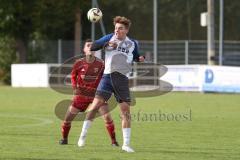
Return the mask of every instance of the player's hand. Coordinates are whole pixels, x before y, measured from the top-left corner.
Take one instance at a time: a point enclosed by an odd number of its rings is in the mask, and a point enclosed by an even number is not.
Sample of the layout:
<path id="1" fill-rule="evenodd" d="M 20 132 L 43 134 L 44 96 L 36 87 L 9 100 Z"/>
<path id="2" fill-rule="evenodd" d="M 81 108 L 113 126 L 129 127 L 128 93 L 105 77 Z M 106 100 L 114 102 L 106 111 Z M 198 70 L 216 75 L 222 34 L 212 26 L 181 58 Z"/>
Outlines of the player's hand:
<path id="1" fill-rule="evenodd" d="M 117 43 L 113 41 L 110 41 L 108 44 L 108 46 L 115 48 L 117 47 Z"/>
<path id="2" fill-rule="evenodd" d="M 106 44 L 105 49 L 111 51 L 109 50 L 113 50 L 117 48 L 118 44 L 117 43 L 113 41 L 110 41 Z"/>
<path id="3" fill-rule="evenodd" d="M 75 95 L 79 95 L 80 94 L 78 89 L 73 89 L 73 94 Z"/>
<path id="4" fill-rule="evenodd" d="M 144 62 L 145 58 L 145 56 L 139 56 L 139 62 Z"/>
<path id="5" fill-rule="evenodd" d="M 77 93 L 76 89 L 73 89 L 73 94 L 76 95 L 76 91 Z"/>

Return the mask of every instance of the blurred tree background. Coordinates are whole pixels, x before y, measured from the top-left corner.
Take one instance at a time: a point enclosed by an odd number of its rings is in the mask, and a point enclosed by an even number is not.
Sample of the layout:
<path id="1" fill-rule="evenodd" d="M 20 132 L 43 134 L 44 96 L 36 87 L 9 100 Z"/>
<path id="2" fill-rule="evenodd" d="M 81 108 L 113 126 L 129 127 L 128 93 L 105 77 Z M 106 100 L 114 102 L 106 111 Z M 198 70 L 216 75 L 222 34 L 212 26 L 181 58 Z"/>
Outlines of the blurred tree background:
<path id="1" fill-rule="evenodd" d="M 91 37 L 91 23 L 87 20 L 86 15 L 87 11 L 91 8 L 91 0 L 31 0 L 0 0 L 0 80 L 10 83 L 10 67 L 11 63 L 23 63 L 38 62 L 41 58 L 41 53 L 33 54 L 28 46 L 34 41 L 45 40 L 74 40 L 76 15 L 77 10 L 81 12 L 81 38 L 84 39 Z M 200 14 L 207 11 L 207 0 L 158 0 L 158 40 L 206 40 L 207 36 L 207 29 L 200 26 Z M 113 31 L 112 19 L 117 15 L 126 16 L 132 20 L 132 27 L 129 34 L 136 39 L 141 40 L 153 40 L 153 0 L 123 0 L 119 1 L 111 0 L 98 0 L 99 6 L 104 15 L 103 20 L 105 28 L 108 33 Z M 240 0 L 225 0 L 224 13 L 225 11 L 224 20 L 225 29 L 224 36 L 224 40 L 240 40 L 240 10 Z M 215 28 L 216 30 L 215 39 L 218 40 L 219 20 L 219 0 L 215 0 Z M 99 24 L 96 24 L 96 39 L 102 35 Z"/>

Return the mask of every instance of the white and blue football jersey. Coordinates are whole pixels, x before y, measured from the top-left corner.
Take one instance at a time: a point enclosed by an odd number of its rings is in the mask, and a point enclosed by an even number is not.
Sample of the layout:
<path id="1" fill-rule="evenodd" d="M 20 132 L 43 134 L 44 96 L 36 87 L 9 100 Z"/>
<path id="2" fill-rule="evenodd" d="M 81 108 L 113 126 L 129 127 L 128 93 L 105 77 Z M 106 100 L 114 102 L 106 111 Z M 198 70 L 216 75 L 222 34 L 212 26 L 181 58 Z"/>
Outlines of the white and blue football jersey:
<path id="1" fill-rule="evenodd" d="M 101 49 L 104 45 L 105 57 L 105 67 L 104 74 L 109 74 L 113 72 L 118 72 L 125 75 L 131 71 L 131 64 L 133 60 L 138 61 L 139 54 L 138 53 L 138 47 L 136 41 L 132 40 L 131 39 L 127 37 L 123 40 L 118 40 L 114 34 L 109 34 L 94 42 L 91 50 L 96 50 Z M 111 46 L 107 45 L 108 42 L 112 42 L 116 44 L 117 45 Z"/>

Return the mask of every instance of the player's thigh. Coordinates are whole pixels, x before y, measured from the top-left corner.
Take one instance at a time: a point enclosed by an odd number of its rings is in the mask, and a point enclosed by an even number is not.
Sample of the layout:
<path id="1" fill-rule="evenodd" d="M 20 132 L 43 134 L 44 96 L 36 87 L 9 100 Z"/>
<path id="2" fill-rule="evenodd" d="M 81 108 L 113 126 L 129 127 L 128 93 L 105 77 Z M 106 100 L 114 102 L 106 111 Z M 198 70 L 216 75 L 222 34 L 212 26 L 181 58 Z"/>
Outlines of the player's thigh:
<path id="1" fill-rule="evenodd" d="M 99 109 L 105 102 L 103 98 L 101 97 L 95 97 L 90 105 L 89 104 L 88 110 L 91 111 L 95 111 L 99 110 Z"/>
<path id="2" fill-rule="evenodd" d="M 72 104 L 69 108 L 69 112 L 72 114 L 78 114 L 80 111 L 80 109 L 76 107 L 75 108 Z"/>

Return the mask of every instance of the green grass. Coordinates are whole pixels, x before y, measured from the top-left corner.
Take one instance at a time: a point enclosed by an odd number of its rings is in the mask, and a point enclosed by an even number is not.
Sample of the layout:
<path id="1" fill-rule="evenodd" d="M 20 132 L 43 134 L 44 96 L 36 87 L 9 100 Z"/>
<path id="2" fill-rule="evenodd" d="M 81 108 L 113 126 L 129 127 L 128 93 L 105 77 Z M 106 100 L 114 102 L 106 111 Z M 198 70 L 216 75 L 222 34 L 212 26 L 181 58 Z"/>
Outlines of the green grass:
<path id="1" fill-rule="evenodd" d="M 74 122 L 70 134 L 69 141 L 70 145 L 62 146 L 58 145 L 58 141 L 61 136 L 60 128 L 61 122 L 54 114 L 54 107 L 60 100 L 71 98 L 71 96 L 60 94 L 50 89 L 16 88 L 1 86 L 0 89 L 0 159 L 25 160 L 35 160 L 37 159 L 50 160 L 60 159 L 65 160 L 77 159 L 102 160 L 141 160 L 168 160 L 172 159 L 181 160 L 201 160 L 206 159 L 215 160 L 223 160 L 240 159 L 240 95 L 228 94 L 177 93 L 170 93 L 162 96 L 149 98 L 141 98 L 137 99 L 137 105 L 132 108 L 133 117 L 131 145 L 135 149 L 136 153 L 124 153 L 118 148 L 114 148 L 110 146 L 110 141 L 101 118 L 96 119 L 89 131 L 85 148 L 78 148 L 76 144 L 82 126 L 82 122 Z M 122 142 L 122 137 L 118 107 L 112 113 L 116 126 L 117 138 L 120 143 Z M 176 120 L 171 117 L 174 116 L 182 116 Z M 168 115 L 168 119 L 164 119 L 163 114 Z M 159 118 L 159 112 L 163 115 Z M 151 114 L 156 116 L 150 117 Z"/>

